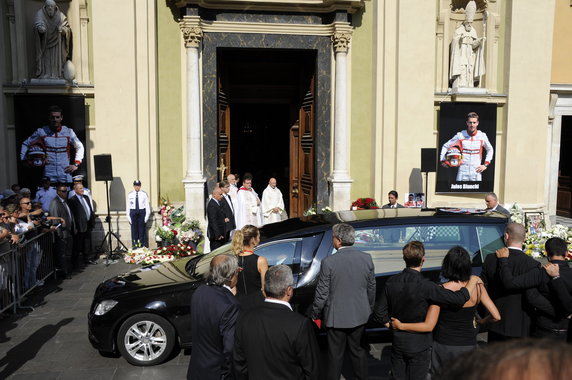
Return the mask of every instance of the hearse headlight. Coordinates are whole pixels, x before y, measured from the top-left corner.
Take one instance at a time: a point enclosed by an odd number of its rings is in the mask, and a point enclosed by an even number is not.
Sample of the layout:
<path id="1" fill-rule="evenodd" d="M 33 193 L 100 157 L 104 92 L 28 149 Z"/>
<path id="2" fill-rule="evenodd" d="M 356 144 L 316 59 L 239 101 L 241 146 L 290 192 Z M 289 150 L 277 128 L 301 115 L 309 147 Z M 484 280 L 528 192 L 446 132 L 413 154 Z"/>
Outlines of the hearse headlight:
<path id="1" fill-rule="evenodd" d="M 104 300 L 97 304 L 96 308 L 95 309 L 94 314 L 100 316 L 105 314 L 113 308 L 118 302 L 114 300 Z"/>

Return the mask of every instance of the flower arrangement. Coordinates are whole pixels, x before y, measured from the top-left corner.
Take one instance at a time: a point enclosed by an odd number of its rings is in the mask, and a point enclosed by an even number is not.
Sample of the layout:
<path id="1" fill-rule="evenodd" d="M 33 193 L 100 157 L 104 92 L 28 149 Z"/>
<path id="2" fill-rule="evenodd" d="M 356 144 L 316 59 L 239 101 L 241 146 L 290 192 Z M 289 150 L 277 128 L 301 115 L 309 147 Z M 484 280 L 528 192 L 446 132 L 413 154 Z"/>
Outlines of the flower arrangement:
<path id="1" fill-rule="evenodd" d="M 317 209 L 315 204 L 308 209 L 303 212 L 303 216 L 309 216 L 318 214 Z M 321 215 L 322 214 L 325 214 L 333 212 L 333 210 L 328 206 L 324 207 L 320 210 Z"/>
<path id="2" fill-rule="evenodd" d="M 534 234 L 528 233 L 524 245 L 524 252 L 528 255 L 534 258 L 540 258 L 544 256 L 544 244 L 549 238 L 556 237 L 560 237 L 568 243 L 568 251 L 566 255 L 566 260 L 572 260 L 572 229 L 562 225 L 554 225 L 553 227 L 539 233 Z"/>
<path id="3" fill-rule="evenodd" d="M 162 218 L 162 224 L 163 226 L 167 226 L 172 223 L 170 223 L 170 215 L 175 211 L 174 206 L 170 203 L 169 199 L 161 198 L 161 207 L 159 211 L 160 214 Z"/>
<path id="4" fill-rule="evenodd" d="M 374 198 L 359 198 L 351 204 L 351 209 L 378 209 L 379 207 Z"/>
<path id="5" fill-rule="evenodd" d="M 544 256 L 544 244 L 549 238 L 556 237 L 560 237 L 568 243 L 568 251 L 566 257 L 567 260 L 572 260 L 572 228 L 557 224 L 551 228 L 540 231 L 532 233 L 528 230 L 524 244 L 524 250 L 525 254 L 537 259 Z M 526 225 L 525 215 L 522 208 L 515 202 L 509 210 L 511 214 L 510 220 L 512 222 Z M 544 225 L 542 222 L 542 226 L 544 229 Z"/>
<path id="6" fill-rule="evenodd" d="M 524 214 L 523 210 L 515 201 L 509 210 L 510 214 L 510 221 L 516 223 L 522 224 L 525 225 Z"/>
<path id="7" fill-rule="evenodd" d="M 155 239 L 159 245 L 168 246 L 178 243 L 193 246 L 195 250 L 204 239 L 204 234 L 198 220 L 186 220 L 184 210 L 184 206 L 176 207 L 172 205 L 168 199 L 161 198 L 161 207 L 160 212 L 162 219 L 160 227 L 157 227 L 155 234 Z"/>
<path id="8" fill-rule="evenodd" d="M 197 252 L 192 246 L 180 243 L 179 244 L 162 247 L 155 250 L 143 247 L 134 249 L 127 252 L 124 256 L 125 262 L 131 264 L 142 264 L 146 265 L 149 264 L 173 261 L 179 258 L 186 257 L 197 254 Z"/>
<path id="9" fill-rule="evenodd" d="M 317 214 L 315 205 L 311 207 L 303 212 L 303 215 L 306 216 L 316 215 Z"/>
<path id="10" fill-rule="evenodd" d="M 171 229 L 168 225 L 164 225 L 156 228 L 155 240 L 158 242 L 166 242 L 166 243 L 174 241 L 174 240 L 178 233 L 175 229 Z"/>
<path id="11" fill-rule="evenodd" d="M 186 244 L 190 242 L 197 244 L 202 240 L 204 236 L 202 231 L 200 227 L 200 222 L 195 219 L 193 220 L 183 222 L 180 227 L 180 235 L 179 240 Z"/>

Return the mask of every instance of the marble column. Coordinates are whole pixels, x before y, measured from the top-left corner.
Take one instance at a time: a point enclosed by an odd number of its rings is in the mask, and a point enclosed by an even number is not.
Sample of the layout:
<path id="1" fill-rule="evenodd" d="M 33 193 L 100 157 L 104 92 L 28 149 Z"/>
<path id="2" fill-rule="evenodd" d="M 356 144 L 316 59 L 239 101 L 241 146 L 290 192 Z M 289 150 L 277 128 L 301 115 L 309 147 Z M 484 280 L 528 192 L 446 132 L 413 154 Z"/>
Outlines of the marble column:
<path id="1" fill-rule="evenodd" d="M 186 51 L 186 107 L 187 113 L 186 136 L 187 140 L 186 163 L 187 168 L 185 177 L 182 181 L 185 189 L 185 209 L 187 218 L 197 219 L 202 221 L 204 218 L 204 207 L 205 203 L 204 194 L 204 188 L 206 180 L 203 174 L 202 156 L 202 133 L 200 109 L 200 93 L 199 50 L 203 34 L 201 29 L 197 24 L 193 25 L 194 18 L 191 19 L 186 17 L 181 22 L 181 29 L 183 34 Z"/>
<path id="2" fill-rule="evenodd" d="M 331 184 L 330 205 L 334 211 L 350 209 L 351 204 L 350 196 L 352 180 L 349 174 L 348 168 L 349 159 L 348 150 L 349 142 L 348 138 L 347 89 L 347 58 L 348 48 L 351 37 L 351 27 L 345 23 L 341 26 L 337 26 L 332 37 L 332 41 L 335 54 L 335 69 L 334 130 L 333 163 L 333 170 L 329 179 Z"/>

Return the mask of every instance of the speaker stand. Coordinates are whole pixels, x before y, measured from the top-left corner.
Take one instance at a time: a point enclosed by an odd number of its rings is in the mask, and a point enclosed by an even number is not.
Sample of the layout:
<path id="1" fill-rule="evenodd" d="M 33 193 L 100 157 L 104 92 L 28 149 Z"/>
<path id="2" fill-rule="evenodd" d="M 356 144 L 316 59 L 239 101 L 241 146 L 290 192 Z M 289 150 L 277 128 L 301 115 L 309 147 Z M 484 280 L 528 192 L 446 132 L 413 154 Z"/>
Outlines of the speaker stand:
<path id="1" fill-rule="evenodd" d="M 425 176 L 425 201 L 424 206 L 422 210 L 427 210 L 428 208 L 428 173 L 430 172 L 424 172 Z"/>
<path id="2" fill-rule="evenodd" d="M 108 225 L 108 230 L 101 243 L 97 249 L 98 252 L 102 252 L 103 245 L 107 242 L 107 250 L 106 267 L 110 264 L 115 263 L 121 257 L 121 253 L 127 252 L 128 248 L 124 245 L 117 234 L 112 231 L 110 210 L 110 206 L 109 187 L 108 180 L 105 180 L 106 188 L 107 211 L 107 215 L 105 221 Z M 112 238 L 115 238 L 117 242 L 116 248 L 112 250 Z"/>

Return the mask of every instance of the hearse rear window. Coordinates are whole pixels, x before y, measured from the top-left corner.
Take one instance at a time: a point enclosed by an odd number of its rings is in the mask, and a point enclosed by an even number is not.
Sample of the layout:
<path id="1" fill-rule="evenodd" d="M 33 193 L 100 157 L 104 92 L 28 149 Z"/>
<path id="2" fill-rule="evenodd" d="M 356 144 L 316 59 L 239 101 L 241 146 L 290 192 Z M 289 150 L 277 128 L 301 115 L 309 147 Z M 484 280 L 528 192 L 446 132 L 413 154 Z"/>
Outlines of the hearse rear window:
<path id="1" fill-rule="evenodd" d="M 449 249 L 454 246 L 459 245 L 465 248 L 470 254 L 475 265 L 482 264 L 486 255 L 492 253 L 497 249 L 503 246 L 502 238 L 504 225 L 450 224 L 442 224 L 436 225 L 424 224 L 422 225 L 396 226 L 385 226 L 361 228 L 356 228 L 356 240 L 354 246 L 358 249 L 369 253 L 372 257 L 376 273 L 398 272 L 404 268 L 404 262 L 402 256 L 402 248 L 408 242 L 416 240 L 424 243 L 426 252 L 424 268 L 440 267 L 443 259 Z"/>

